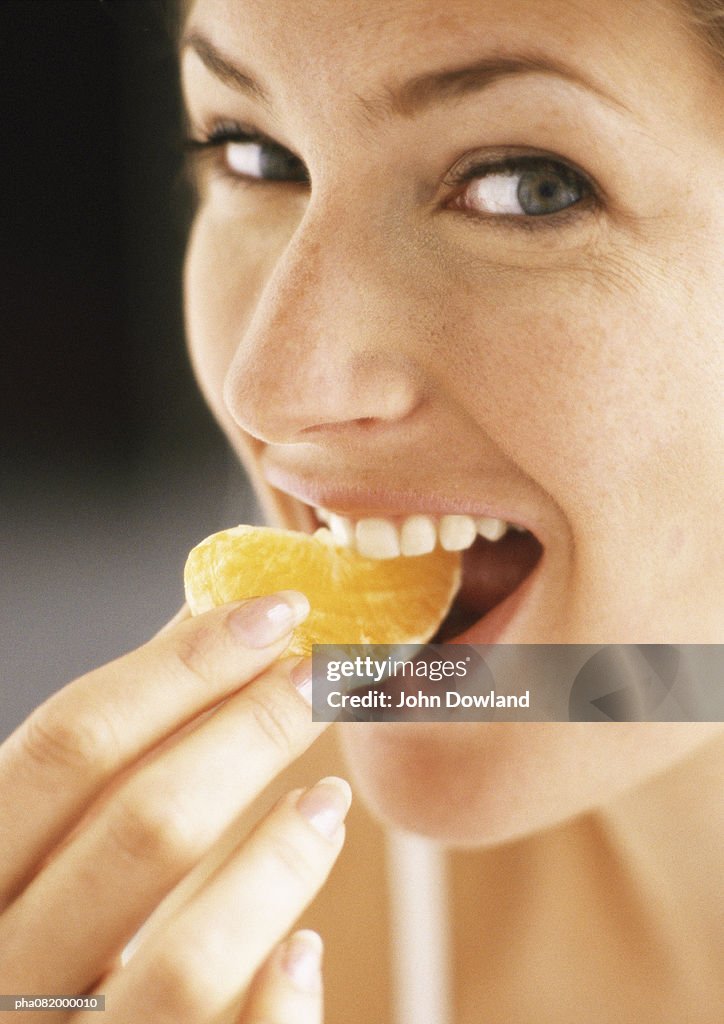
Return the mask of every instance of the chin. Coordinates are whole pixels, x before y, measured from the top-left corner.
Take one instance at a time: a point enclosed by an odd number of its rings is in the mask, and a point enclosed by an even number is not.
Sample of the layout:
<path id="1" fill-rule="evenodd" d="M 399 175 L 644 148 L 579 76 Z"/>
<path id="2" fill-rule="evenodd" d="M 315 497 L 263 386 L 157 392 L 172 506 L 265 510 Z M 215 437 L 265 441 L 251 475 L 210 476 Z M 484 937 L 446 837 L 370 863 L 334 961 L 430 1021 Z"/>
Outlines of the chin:
<path id="1" fill-rule="evenodd" d="M 356 789 L 373 814 L 383 825 L 422 835 L 451 847 L 485 847 L 511 842 L 564 823 L 584 813 L 603 810 L 624 793 L 666 774 L 712 740 L 724 746 L 724 731 L 720 723 L 507 723 L 351 723 L 340 725 L 343 749 Z"/>
<path id="2" fill-rule="evenodd" d="M 526 791 L 521 764 L 517 769 L 512 757 L 510 724 L 440 723 L 423 725 L 408 723 L 356 723 L 341 725 L 342 746 L 356 790 L 375 818 L 383 825 L 424 836 L 450 847 L 488 846 L 508 842 L 555 823 L 566 815 L 556 800 L 542 805 L 536 795 Z"/>

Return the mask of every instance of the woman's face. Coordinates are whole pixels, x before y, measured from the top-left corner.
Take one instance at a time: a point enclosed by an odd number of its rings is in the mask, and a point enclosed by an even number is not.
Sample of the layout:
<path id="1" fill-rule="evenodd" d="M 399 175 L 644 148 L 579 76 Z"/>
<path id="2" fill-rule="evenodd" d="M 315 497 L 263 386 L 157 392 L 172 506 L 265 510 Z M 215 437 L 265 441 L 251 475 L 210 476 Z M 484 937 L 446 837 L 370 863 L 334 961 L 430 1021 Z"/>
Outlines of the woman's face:
<path id="1" fill-rule="evenodd" d="M 191 136 L 214 143 L 193 156 L 200 197 L 186 265 L 187 322 L 193 361 L 207 399 L 272 511 L 289 526 L 311 530 L 318 525 L 313 509 L 321 506 L 352 519 L 458 514 L 498 518 L 528 529 L 495 542 L 479 541 L 466 559 L 469 642 L 720 643 L 724 592 L 721 527 L 724 436 L 724 77 L 676 15 L 674 3 L 570 0 L 367 0 L 197 0 L 187 21 L 181 62 Z M 707 726 L 478 725 L 348 725 L 346 745 L 360 784 L 379 812 L 411 828 L 463 841 L 506 838 L 583 809 L 671 762 L 711 732 Z"/>

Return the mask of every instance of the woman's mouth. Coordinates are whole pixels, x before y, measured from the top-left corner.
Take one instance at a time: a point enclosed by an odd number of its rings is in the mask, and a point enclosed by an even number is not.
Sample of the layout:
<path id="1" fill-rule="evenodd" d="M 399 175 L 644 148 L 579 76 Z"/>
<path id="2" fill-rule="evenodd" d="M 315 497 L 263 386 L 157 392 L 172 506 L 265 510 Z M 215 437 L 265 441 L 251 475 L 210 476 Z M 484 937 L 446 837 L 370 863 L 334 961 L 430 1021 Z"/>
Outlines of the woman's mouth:
<path id="1" fill-rule="evenodd" d="M 317 480 L 311 475 L 284 467 L 267 455 L 257 463 L 256 482 L 268 515 L 280 525 L 312 534 L 323 529 L 321 537 L 343 546 L 353 547 L 367 557 L 384 559 L 422 555 L 439 546 L 462 553 L 462 580 L 459 592 L 434 637 L 433 642 L 484 644 L 499 642 L 540 642 L 539 599 L 544 568 L 547 588 L 550 584 L 548 546 L 555 544 L 555 521 L 532 506 L 529 499 L 499 499 L 475 506 L 469 499 L 447 497 L 438 491 L 385 489 L 372 485 L 343 485 Z"/>
<path id="2" fill-rule="evenodd" d="M 462 584 L 453 604 L 432 642 L 492 643 L 497 639 L 524 599 L 529 588 L 526 584 L 542 557 L 543 547 L 531 531 L 519 524 L 488 516 L 415 514 L 404 516 L 351 516 L 310 505 L 309 529 L 317 532 L 320 538 L 356 550 L 365 557 L 376 559 L 417 556 L 429 553 L 439 546 L 450 551 L 460 551 L 462 556 Z"/>

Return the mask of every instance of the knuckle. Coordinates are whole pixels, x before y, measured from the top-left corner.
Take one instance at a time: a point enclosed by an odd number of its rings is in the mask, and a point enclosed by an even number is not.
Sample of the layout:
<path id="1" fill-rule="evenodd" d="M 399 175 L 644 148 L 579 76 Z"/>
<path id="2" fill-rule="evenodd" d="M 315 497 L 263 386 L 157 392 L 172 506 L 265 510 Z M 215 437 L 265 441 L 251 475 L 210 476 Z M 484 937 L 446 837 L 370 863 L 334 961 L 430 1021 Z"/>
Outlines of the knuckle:
<path id="1" fill-rule="evenodd" d="M 213 676 L 213 667 L 211 661 L 212 638 L 210 629 L 195 622 L 193 629 L 175 638 L 173 647 L 173 651 L 182 674 L 189 675 L 196 681 L 200 680 L 206 684 Z"/>
<path id="2" fill-rule="evenodd" d="M 262 694 L 256 693 L 247 694 L 254 723 L 267 741 L 274 747 L 280 751 L 284 758 L 288 758 L 294 755 L 297 746 L 294 708 L 271 692 Z"/>
<path id="3" fill-rule="evenodd" d="M 25 755 L 33 763 L 42 769 L 70 771 L 76 774 L 84 773 L 103 774 L 111 768 L 117 759 L 119 746 L 117 737 L 107 718 L 101 714 L 87 708 L 79 709 L 74 713 L 70 708 L 60 709 L 50 705 L 39 709 L 26 720 L 20 735 L 20 741 Z"/>
<path id="4" fill-rule="evenodd" d="M 109 824 L 110 837 L 115 848 L 131 861 L 180 868 L 195 862 L 203 851 L 203 839 L 191 818 L 188 810 L 177 796 L 128 792 L 118 795 L 113 815 Z"/>

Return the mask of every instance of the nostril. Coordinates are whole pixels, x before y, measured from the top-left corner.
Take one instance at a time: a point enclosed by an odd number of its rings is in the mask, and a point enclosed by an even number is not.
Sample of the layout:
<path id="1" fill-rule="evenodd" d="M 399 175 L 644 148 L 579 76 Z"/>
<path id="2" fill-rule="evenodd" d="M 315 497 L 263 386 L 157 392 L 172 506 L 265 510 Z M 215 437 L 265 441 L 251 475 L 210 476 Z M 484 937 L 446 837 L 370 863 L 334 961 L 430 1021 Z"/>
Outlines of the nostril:
<path id="1" fill-rule="evenodd" d="M 347 435 L 352 439 L 361 433 L 370 433 L 388 425 L 388 421 L 384 417 L 366 416 L 337 421 L 323 421 L 303 427 L 297 433 L 306 437 L 318 435 L 332 437 L 336 436 L 341 437 Z"/>
<path id="2" fill-rule="evenodd" d="M 270 317 L 263 321 L 260 315 L 243 337 L 227 370 L 223 395 L 227 409 L 239 427 L 266 443 L 294 443 L 303 438 L 320 438 L 324 435 L 365 434 L 405 421 L 421 407 L 425 394 L 418 371 L 395 352 L 380 351 L 381 341 L 376 332 L 372 338 L 362 328 L 352 330 L 343 337 L 329 329 L 301 327 L 294 334 L 294 346 L 290 346 L 290 324 L 281 326 Z"/>

